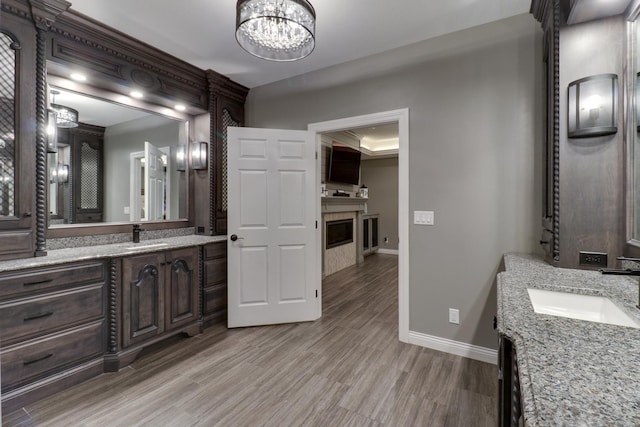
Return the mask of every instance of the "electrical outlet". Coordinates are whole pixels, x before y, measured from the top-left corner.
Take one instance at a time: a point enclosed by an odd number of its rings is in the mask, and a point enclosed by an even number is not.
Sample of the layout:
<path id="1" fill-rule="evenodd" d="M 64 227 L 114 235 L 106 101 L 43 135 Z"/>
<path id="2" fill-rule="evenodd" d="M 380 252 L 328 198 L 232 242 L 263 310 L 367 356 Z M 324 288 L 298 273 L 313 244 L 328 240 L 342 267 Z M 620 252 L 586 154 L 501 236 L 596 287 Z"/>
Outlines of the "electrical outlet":
<path id="1" fill-rule="evenodd" d="M 449 308 L 449 323 L 455 324 L 459 324 L 459 310 L 457 309 Z"/>
<path id="2" fill-rule="evenodd" d="M 606 267 L 608 262 L 608 257 L 607 253 L 594 252 L 580 251 L 579 254 L 579 264 L 582 265 L 589 266 Z"/>

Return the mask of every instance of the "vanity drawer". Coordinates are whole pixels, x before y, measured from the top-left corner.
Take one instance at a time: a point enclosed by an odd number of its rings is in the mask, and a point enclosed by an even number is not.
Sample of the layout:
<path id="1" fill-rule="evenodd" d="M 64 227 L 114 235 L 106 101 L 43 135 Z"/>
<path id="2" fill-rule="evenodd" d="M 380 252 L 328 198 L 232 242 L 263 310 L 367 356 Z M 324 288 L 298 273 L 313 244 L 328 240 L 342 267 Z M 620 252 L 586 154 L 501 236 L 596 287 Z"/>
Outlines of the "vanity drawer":
<path id="1" fill-rule="evenodd" d="M 20 294 L 51 290 L 57 287 L 70 286 L 78 284 L 104 282 L 105 280 L 105 270 L 103 262 L 91 262 L 93 263 L 64 265 L 58 267 L 52 268 L 32 270 L 24 270 L 0 275 L 0 298 L 15 296 Z"/>
<path id="2" fill-rule="evenodd" d="M 219 311 L 225 309 L 227 304 L 227 287 L 225 283 L 221 285 L 209 287 L 204 289 L 204 313 L 205 315 Z"/>
<path id="3" fill-rule="evenodd" d="M 206 287 L 217 284 L 227 282 L 227 258 L 222 258 L 204 262 L 204 286 Z"/>
<path id="4" fill-rule="evenodd" d="M 35 297 L 9 301 L 0 303 L 0 329 L 2 333 L 0 338 L 3 344 L 22 337 L 41 335 L 57 329 L 104 316 L 103 291 L 104 286 L 100 284 L 81 287 L 68 291 L 53 293 Z"/>
<path id="5" fill-rule="evenodd" d="M 226 257 L 227 251 L 227 241 L 222 241 L 220 242 L 214 243 L 204 246 L 204 259 L 211 259 L 223 257 Z"/>
<path id="6" fill-rule="evenodd" d="M 3 392 L 14 386 L 33 379 L 57 368 L 102 354 L 104 338 L 104 322 L 100 320 L 83 326 L 67 330 L 38 339 L 24 342 L 4 349 L 1 353 L 1 373 Z"/>

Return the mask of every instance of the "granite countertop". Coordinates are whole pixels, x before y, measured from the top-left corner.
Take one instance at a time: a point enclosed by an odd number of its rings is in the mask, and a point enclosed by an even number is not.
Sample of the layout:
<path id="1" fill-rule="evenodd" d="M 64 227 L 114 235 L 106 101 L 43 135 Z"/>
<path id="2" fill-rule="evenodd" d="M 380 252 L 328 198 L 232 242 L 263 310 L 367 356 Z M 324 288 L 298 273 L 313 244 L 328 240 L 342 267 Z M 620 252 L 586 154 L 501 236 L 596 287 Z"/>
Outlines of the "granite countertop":
<path id="1" fill-rule="evenodd" d="M 202 245 L 226 240 L 226 236 L 186 235 L 188 236 L 171 237 L 147 240 L 143 240 L 136 244 L 132 242 L 78 247 L 62 249 L 49 250 L 46 256 L 4 261 L 0 261 L 0 272 L 4 272 L 29 268 L 48 266 L 72 262 L 85 261 L 104 258 L 111 258 L 178 248 Z"/>
<path id="2" fill-rule="evenodd" d="M 497 297 L 498 331 L 512 340 L 516 349 L 519 364 L 523 409 L 526 426 L 625 426 L 640 425 L 640 329 L 578 320 L 534 313 L 526 288 L 535 288 L 603 296 L 610 298 L 631 317 L 640 323 L 640 311 L 635 306 L 638 301 L 638 280 L 625 276 L 605 276 L 596 271 L 590 271 L 555 268 L 534 255 L 508 254 L 504 256 L 506 271 L 498 274 Z"/>

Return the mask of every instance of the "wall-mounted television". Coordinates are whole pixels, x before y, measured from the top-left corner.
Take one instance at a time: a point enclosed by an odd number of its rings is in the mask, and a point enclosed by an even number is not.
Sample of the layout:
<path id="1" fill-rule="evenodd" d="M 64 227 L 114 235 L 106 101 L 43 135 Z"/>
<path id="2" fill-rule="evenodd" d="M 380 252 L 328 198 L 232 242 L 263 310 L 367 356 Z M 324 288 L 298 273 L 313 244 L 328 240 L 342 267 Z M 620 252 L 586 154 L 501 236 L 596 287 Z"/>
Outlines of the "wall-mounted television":
<path id="1" fill-rule="evenodd" d="M 328 181 L 338 183 L 357 185 L 359 184 L 360 163 L 361 153 L 354 149 L 341 145 L 333 144 L 332 146 L 329 165 Z"/>

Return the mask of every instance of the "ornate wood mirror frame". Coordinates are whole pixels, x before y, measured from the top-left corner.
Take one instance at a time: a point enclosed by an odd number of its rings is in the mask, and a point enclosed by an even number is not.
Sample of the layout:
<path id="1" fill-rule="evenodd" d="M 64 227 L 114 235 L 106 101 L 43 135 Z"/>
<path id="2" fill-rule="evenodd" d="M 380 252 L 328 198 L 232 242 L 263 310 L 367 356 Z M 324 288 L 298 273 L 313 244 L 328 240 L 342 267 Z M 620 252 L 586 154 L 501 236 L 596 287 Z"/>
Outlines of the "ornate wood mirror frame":
<path id="1" fill-rule="evenodd" d="M 1 3 L 3 14 L 8 13 L 35 24 L 36 32 L 35 90 L 36 94 L 35 121 L 37 125 L 36 137 L 35 228 L 35 255 L 46 255 L 46 238 L 51 238 L 129 232 L 132 224 L 80 225 L 76 227 L 47 229 L 47 189 L 48 185 L 46 132 L 47 110 L 47 64 L 52 64 L 57 70 L 80 69 L 92 75 L 91 85 L 98 90 L 127 95 L 133 87 L 145 90 L 145 99 L 159 108 L 173 108 L 177 101 L 185 104 L 192 123 L 189 127 L 190 140 L 204 140 L 209 142 L 209 156 L 208 169 L 189 173 L 188 220 L 144 223 L 148 230 L 194 226 L 197 234 L 224 234 L 226 230 L 226 175 L 225 171 L 226 127 L 244 125 L 244 103 L 248 89 L 211 70 L 202 70 L 74 11 L 66 0 L 6 0 Z"/>

